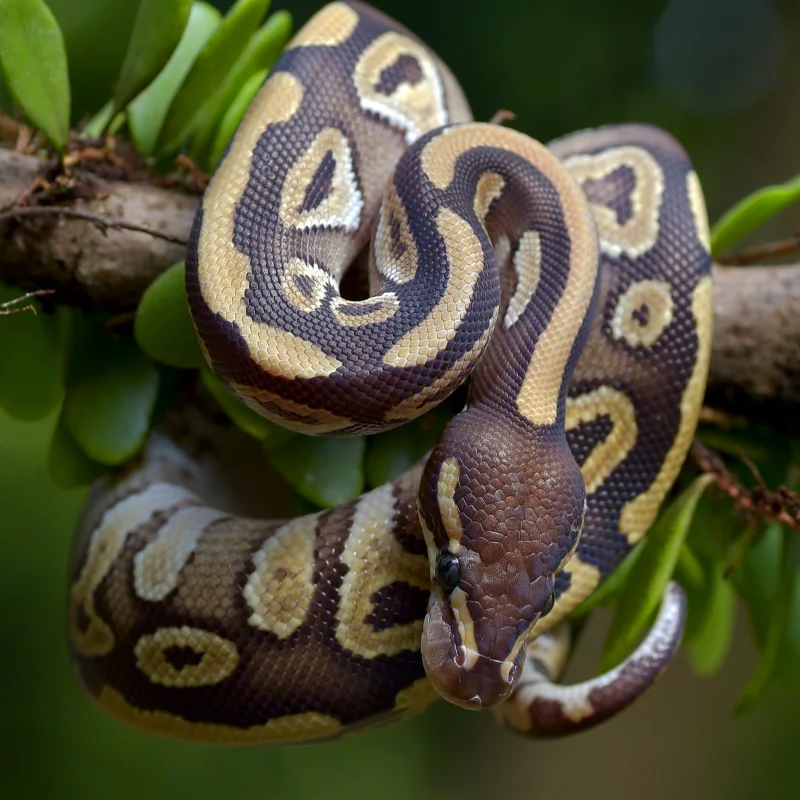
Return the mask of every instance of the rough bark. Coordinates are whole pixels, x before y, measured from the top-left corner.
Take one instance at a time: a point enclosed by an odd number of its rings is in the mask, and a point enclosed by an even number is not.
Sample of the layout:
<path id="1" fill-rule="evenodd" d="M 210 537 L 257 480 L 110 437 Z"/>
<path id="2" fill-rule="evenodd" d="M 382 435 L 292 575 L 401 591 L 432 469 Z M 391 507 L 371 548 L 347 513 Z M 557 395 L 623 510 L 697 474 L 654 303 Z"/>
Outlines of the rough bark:
<path id="1" fill-rule="evenodd" d="M 166 268 L 184 257 L 185 247 L 142 232 L 112 227 L 103 228 L 85 219 L 68 218 L 54 214 L 7 218 L 8 210 L 33 183 L 41 167 L 39 159 L 0 149 L 0 207 L 6 214 L 0 213 L 0 280 L 29 289 L 55 288 L 57 301 L 117 310 L 132 307 L 152 280 Z M 88 173 L 80 173 L 79 177 L 96 197 L 73 204 L 73 208 L 110 220 L 150 229 L 180 240 L 187 239 L 199 197 L 146 184 L 107 181 Z"/>

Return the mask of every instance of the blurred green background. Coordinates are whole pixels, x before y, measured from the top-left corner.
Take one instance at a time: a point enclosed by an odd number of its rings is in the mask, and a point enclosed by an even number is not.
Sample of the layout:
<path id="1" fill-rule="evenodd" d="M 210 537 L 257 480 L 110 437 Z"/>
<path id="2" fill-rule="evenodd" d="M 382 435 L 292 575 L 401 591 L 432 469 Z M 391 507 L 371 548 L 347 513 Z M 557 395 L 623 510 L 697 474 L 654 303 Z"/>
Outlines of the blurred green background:
<path id="1" fill-rule="evenodd" d="M 707 681 L 694 677 L 680 659 L 654 691 L 618 719 L 580 737 L 556 742 L 530 742 L 497 727 L 488 714 L 468 714 L 442 704 L 411 722 L 341 742 L 312 747 L 228 749 L 161 741 L 126 729 L 102 716 L 81 694 L 70 673 L 65 644 L 64 608 L 67 555 L 71 533 L 85 494 L 58 490 L 46 476 L 45 450 L 53 420 L 35 424 L 15 423 L 0 413 L 0 549 L 2 765 L 6 793 L 38 798 L 172 797 L 215 798 L 476 798 L 496 794 L 520 797 L 667 797 L 746 798 L 760 791 L 773 798 L 800 796 L 794 759 L 800 737 L 800 698 L 773 691 L 765 704 L 745 719 L 733 719 L 732 707 L 754 666 L 755 654 L 743 619 L 735 648 L 721 674 Z M 594 0 L 464 0 L 460 3 L 409 0 L 376 4 L 414 30 L 437 51 L 460 79 L 480 120 L 503 108 L 517 113 L 515 126 L 543 141 L 581 127 L 636 119 L 662 125 L 679 137 L 693 157 L 705 189 L 712 220 L 744 193 L 800 172 L 800 6 L 799 0 L 641 0 L 598 3 Z M 138 0 L 49 0 L 67 39 L 75 120 L 96 111 L 107 99 L 125 50 Z M 581 646 L 572 675 L 588 675 L 601 633 L 596 629 Z M 319 5 L 309 0 L 280 0 L 272 7 L 290 9 L 298 27 Z M 760 236 L 800 228 L 800 211 L 785 213 Z M 14 358 L 7 348 L 0 358 Z"/>

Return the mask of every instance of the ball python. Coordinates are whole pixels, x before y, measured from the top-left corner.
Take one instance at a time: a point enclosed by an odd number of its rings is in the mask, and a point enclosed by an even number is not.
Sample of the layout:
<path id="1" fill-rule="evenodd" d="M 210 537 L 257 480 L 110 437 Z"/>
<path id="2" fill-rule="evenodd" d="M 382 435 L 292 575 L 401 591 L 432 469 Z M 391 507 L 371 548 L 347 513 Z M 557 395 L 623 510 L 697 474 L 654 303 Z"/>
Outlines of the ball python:
<path id="1" fill-rule="evenodd" d="M 683 462 L 697 422 L 710 356 L 712 304 L 708 226 L 700 182 L 680 144 L 662 130 L 633 123 L 583 131 L 544 145 L 508 127 L 471 121 L 469 106 L 449 69 L 408 30 L 364 4 L 339 1 L 323 8 L 295 35 L 250 106 L 204 194 L 188 246 L 186 284 L 192 317 L 209 366 L 249 407 L 297 432 L 340 436 L 384 431 L 426 413 L 470 377 L 465 409 L 454 417 L 427 458 L 395 480 L 345 505 L 298 518 L 268 521 L 239 512 L 230 498 L 254 481 L 238 457 L 224 473 L 209 463 L 224 448 L 190 410 L 152 434 L 141 456 L 93 491 L 75 537 L 69 607 L 71 652 L 82 685 L 104 712 L 152 733 L 208 742 L 303 742 L 329 738 L 409 716 L 441 697 L 469 709 L 491 708 L 501 722 L 530 735 L 557 735 L 593 726 L 630 704 L 660 675 L 680 643 L 686 602 L 679 586 L 671 583 L 651 631 L 633 654 L 610 673 L 572 687 L 557 684 L 568 648 L 566 616 L 608 576 L 650 527 Z M 352 261 L 363 265 L 371 283 L 368 297 L 343 296 L 339 284 Z"/>

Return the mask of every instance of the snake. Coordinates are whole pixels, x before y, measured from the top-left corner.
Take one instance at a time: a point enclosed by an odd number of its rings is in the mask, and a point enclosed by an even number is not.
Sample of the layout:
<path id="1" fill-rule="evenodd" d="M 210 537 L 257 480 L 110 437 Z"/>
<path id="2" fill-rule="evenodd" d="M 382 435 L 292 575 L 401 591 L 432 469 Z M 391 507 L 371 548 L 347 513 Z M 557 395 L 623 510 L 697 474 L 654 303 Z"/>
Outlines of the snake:
<path id="1" fill-rule="evenodd" d="M 193 322 L 209 367 L 249 408 L 301 434 L 344 436 L 380 433 L 426 414 L 467 382 L 466 399 L 428 455 L 404 474 L 347 504 L 298 517 L 266 519 L 258 506 L 276 479 L 258 471 L 263 460 L 200 392 L 153 430 L 140 455 L 93 488 L 74 537 L 68 605 L 70 652 L 80 683 L 99 708 L 121 721 L 154 734 L 214 743 L 288 743 L 326 740 L 409 717 L 441 698 L 469 710 L 490 709 L 499 722 L 529 736 L 552 736 L 584 730 L 625 709 L 661 675 L 680 645 L 687 603 L 678 583 L 669 583 L 653 626 L 635 650 L 613 670 L 575 685 L 559 684 L 570 646 L 570 614 L 611 574 L 651 526 L 685 459 L 699 417 L 709 363 L 713 314 L 708 221 L 700 181 L 685 151 L 670 134 L 646 124 L 623 124 L 583 130 L 544 145 L 509 126 L 474 121 L 463 91 L 445 64 L 407 29 L 365 4 L 339 1 L 322 8 L 291 40 L 251 103 L 204 194 L 195 218 L 186 260 L 186 289 Z M 346 278 L 357 270 L 368 277 L 369 290 Z"/>

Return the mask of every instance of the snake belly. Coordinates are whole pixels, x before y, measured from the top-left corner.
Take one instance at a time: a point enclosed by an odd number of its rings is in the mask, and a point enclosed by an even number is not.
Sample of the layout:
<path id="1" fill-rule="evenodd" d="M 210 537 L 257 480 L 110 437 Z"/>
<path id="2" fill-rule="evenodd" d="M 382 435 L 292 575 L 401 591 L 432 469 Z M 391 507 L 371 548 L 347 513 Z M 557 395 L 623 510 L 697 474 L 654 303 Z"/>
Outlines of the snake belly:
<path id="1" fill-rule="evenodd" d="M 379 431 L 416 417 L 444 399 L 472 372 L 467 408 L 448 427 L 428 461 L 346 506 L 287 521 L 264 521 L 210 500 L 193 439 L 181 426 L 154 432 L 139 460 L 95 489 L 76 536 L 70 604 L 70 644 L 81 682 L 100 707 L 121 720 L 155 733 L 211 742 L 289 742 L 326 738 L 419 711 L 440 695 L 467 707 L 514 703 L 529 641 L 553 626 L 597 587 L 649 528 L 683 461 L 697 422 L 710 354 L 712 307 L 708 230 L 700 184 L 685 153 L 669 135 L 648 126 L 616 126 L 575 134 L 544 147 L 513 130 L 473 123 L 457 83 L 439 60 L 406 30 L 363 4 L 334 2 L 297 33 L 250 108 L 203 198 L 187 260 L 187 289 L 200 340 L 212 367 L 253 409 L 298 431 L 341 435 Z M 348 263 L 365 252 L 372 292 L 364 301 L 343 298 L 338 287 Z M 525 709 L 506 721 L 525 730 Z"/>

